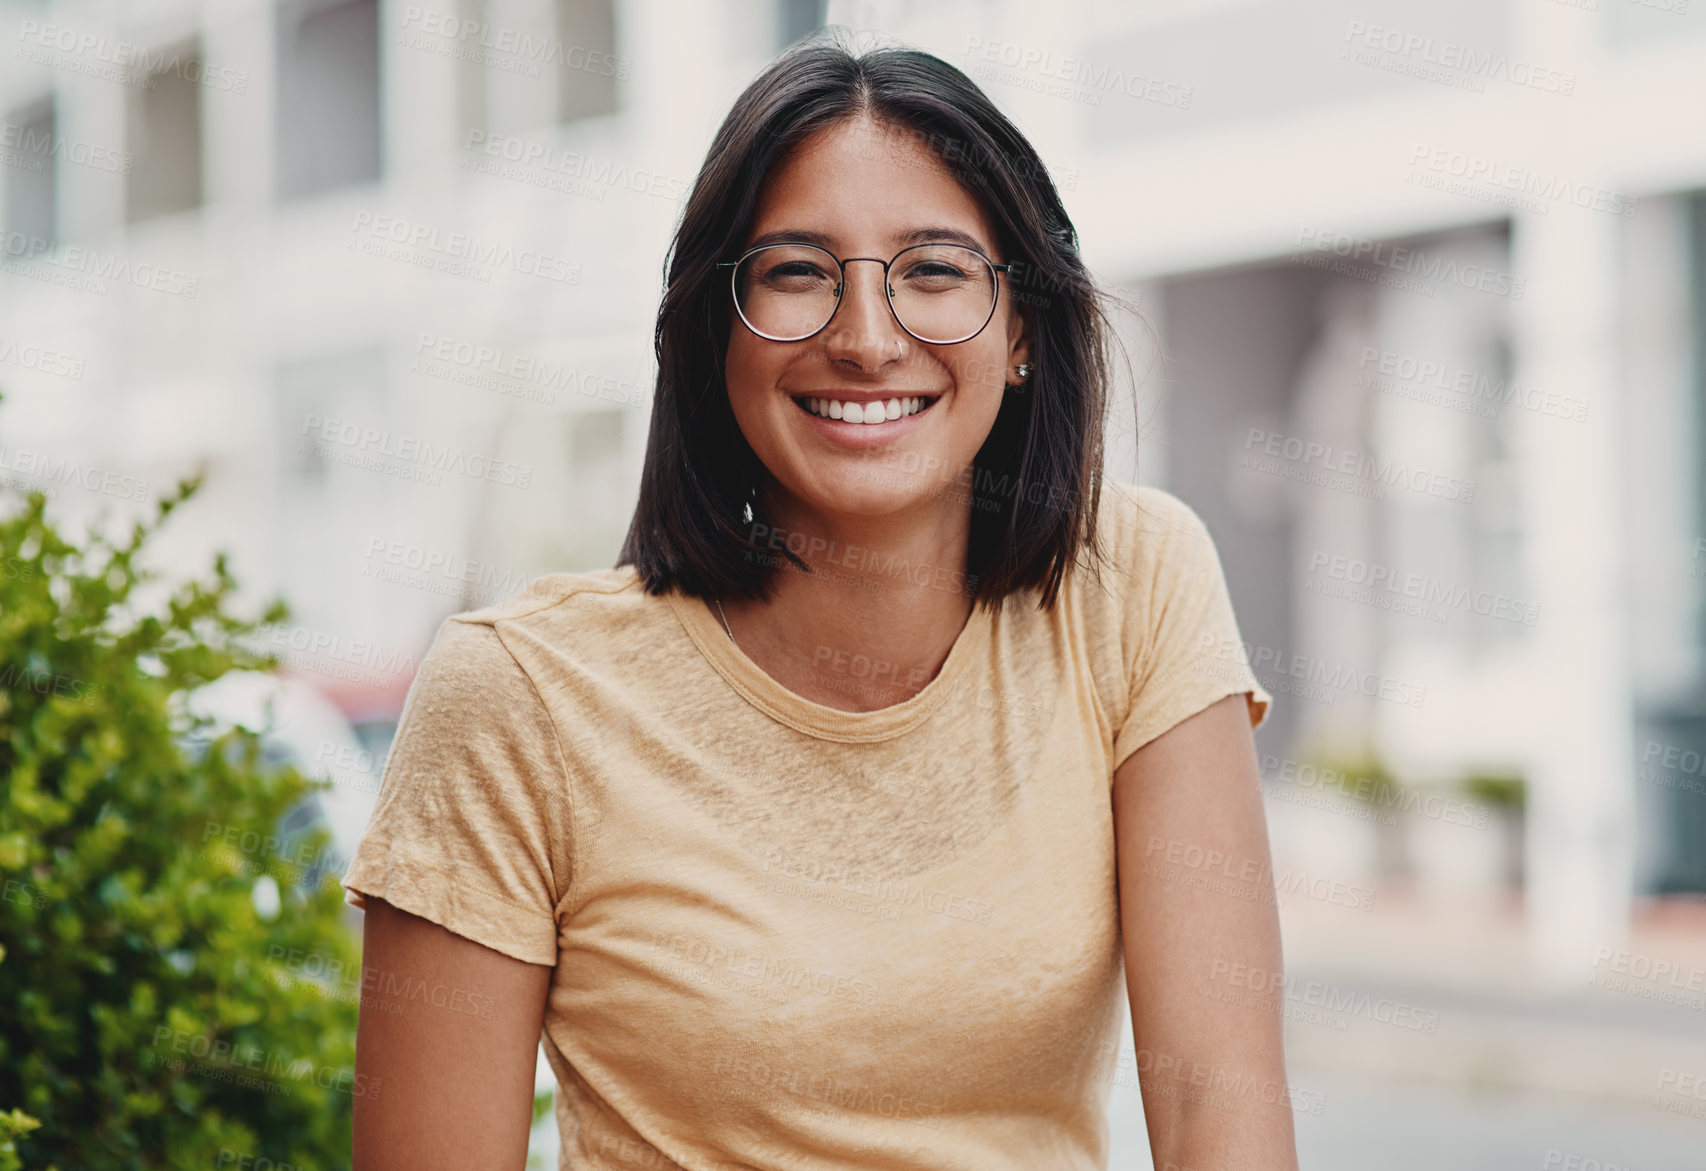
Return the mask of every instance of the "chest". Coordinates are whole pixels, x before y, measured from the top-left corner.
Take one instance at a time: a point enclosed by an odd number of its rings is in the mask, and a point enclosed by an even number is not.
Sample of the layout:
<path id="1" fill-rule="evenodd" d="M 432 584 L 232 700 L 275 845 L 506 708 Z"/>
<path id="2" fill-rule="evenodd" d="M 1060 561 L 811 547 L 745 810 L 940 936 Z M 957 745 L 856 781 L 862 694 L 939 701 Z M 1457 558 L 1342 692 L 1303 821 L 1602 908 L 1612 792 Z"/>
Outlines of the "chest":
<path id="1" fill-rule="evenodd" d="M 987 682 L 964 687 L 934 720 L 908 736 L 875 743 L 829 743 L 747 715 L 736 705 L 682 703 L 668 721 L 620 721 L 626 745 L 580 748 L 574 910 L 563 928 L 551 1010 L 573 1064 L 627 1085 L 637 1078 L 667 1094 L 687 1129 L 792 1125 L 826 1111 L 856 1117 L 893 1105 L 917 1124 L 994 1109 L 1037 1111 L 1092 1079 L 1117 1010 L 1119 935 L 1107 752 L 1103 728 L 1068 685 L 1023 697 Z"/>

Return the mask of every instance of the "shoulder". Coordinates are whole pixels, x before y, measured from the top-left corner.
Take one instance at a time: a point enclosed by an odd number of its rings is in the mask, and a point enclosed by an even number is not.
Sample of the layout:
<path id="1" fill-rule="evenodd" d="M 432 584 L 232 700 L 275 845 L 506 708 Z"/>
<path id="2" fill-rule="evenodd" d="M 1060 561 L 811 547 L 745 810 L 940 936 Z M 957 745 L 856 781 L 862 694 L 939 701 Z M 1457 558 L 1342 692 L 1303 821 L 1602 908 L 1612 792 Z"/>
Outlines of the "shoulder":
<path id="1" fill-rule="evenodd" d="M 1105 526 L 1107 559 L 1121 589 L 1146 595 L 1157 585 L 1183 574 L 1199 573 L 1207 563 L 1218 560 L 1213 540 L 1203 520 L 1191 506 L 1169 491 L 1154 486 L 1104 482 L 1098 527 Z"/>
<path id="2" fill-rule="evenodd" d="M 445 621 L 488 626 L 508 621 L 518 621 L 556 609 L 580 603 L 594 604 L 636 592 L 639 586 L 637 575 L 629 568 L 543 574 L 534 579 L 527 587 L 501 602 L 452 615 Z"/>
<path id="3" fill-rule="evenodd" d="M 1104 484 L 1104 507 L 1124 532 L 1132 532 L 1155 539 L 1160 537 L 1184 535 L 1193 537 L 1206 532 L 1203 521 L 1192 507 L 1173 493 L 1153 485 L 1136 485 L 1110 482 Z"/>
<path id="4" fill-rule="evenodd" d="M 604 611 L 632 603 L 638 590 L 635 575 L 620 569 L 544 574 L 505 601 L 453 614 L 441 620 L 416 678 L 437 691 L 460 693 L 487 709 L 527 695 L 532 686 L 527 670 L 515 652 L 518 644 L 543 627 L 586 622 L 588 608 Z"/>

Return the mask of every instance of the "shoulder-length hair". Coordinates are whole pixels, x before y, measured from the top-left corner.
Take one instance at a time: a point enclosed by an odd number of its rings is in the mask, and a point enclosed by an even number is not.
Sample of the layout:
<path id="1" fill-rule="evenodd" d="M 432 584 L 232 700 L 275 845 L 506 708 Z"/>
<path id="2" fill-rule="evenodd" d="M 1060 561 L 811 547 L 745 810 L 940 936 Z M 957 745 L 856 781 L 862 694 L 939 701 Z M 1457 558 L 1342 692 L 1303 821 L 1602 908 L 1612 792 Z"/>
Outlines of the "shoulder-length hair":
<path id="1" fill-rule="evenodd" d="M 638 502 L 616 565 L 633 565 L 647 592 L 770 599 L 781 553 L 803 572 L 811 571 L 793 548 L 775 549 L 755 492 L 765 470 L 740 430 L 729 405 L 724 368 L 731 318 L 728 279 L 714 265 L 737 257 L 751 226 L 762 184 L 771 170 L 808 136 L 861 115 L 924 146 L 989 213 L 1011 271 L 1008 291 L 1032 313 L 1031 376 L 1021 387 L 1010 387 L 968 478 L 962 475 L 949 489 L 971 497 L 971 526 L 964 578 L 976 603 L 995 611 L 1009 593 L 1037 589 L 1039 608 L 1052 607 L 1064 577 L 1083 549 L 1098 577 L 1103 552 L 1096 538 L 1111 349 L 1118 339 L 1100 303 L 1104 298 L 1079 256 L 1077 235 L 1043 162 L 1019 130 L 963 72 L 932 54 L 894 46 L 854 54 L 840 29 L 806 39 L 779 56 L 740 94 L 716 135 L 689 195 L 666 262 L 666 286 L 654 328 L 658 373 Z"/>

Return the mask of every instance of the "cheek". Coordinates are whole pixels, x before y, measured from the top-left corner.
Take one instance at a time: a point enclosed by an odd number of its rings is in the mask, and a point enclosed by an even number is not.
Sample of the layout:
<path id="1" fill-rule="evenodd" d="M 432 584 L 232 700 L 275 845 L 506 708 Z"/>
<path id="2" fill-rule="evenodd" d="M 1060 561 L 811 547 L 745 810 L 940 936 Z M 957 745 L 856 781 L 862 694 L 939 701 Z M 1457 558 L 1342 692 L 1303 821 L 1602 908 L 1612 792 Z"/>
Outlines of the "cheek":
<path id="1" fill-rule="evenodd" d="M 985 396 L 999 397 L 1007 382 L 1006 348 L 996 345 L 986 345 L 961 355 L 952 368 L 957 386 L 969 396 L 981 399 Z"/>
<path id="2" fill-rule="evenodd" d="M 750 344 L 750 337 L 743 336 L 744 331 L 733 331 L 725 353 L 725 368 L 731 392 L 733 392 L 737 383 L 743 382 L 751 368 L 755 355 Z"/>
<path id="3" fill-rule="evenodd" d="M 759 399 L 774 382 L 775 368 L 774 355 L 769 354 L 749 335 L 737 336 L 731 338 L 725 357 L 725 374 L 731 403 Z"/>

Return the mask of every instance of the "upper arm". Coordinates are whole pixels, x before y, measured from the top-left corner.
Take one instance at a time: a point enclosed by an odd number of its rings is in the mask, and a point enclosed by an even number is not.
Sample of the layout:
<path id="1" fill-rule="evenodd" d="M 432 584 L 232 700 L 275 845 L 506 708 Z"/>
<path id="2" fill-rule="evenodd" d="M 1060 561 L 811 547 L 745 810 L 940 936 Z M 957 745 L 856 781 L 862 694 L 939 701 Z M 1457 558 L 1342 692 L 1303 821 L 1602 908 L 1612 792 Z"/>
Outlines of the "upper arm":
<path id="1" fill-rule="evenodd" d="M 548 987 L 574 870 L 567 781 L 551 715 L 533 683 L 492 625 L 452 618 L 444 622 L 412 686 L 387 761 L 374 812 L 343 878 L 350 903 L 365 909 L 363 973 L 355 1065 L 374 1092 L 354 1100 L 356 1171 L 425 1168 L 523 1168 L 531 1117 L 532 1092 Z"/>
<path id="2" fill-rule="evenodd" d="M 1145 1111 L 1157 1166 L 1165 1159 L 1193 1167 L 1208 1155 L 1219 1165 L 1294 1170 L 1292 1119 L 1284 1072 L 1282 1018 L 1270 998 L 1232 1005 L 1210 994 L 1231 986 L 1234 975 L 1255 971 L 1278 975 L 1283 962 L 1262 794 L 1246 698 L 1238 692 L 1183 720 L 1133 753 L 1115 771 L 1113 795 L 1119 899 L 1127 987 Z"/>
<path id="3" fill-rule="evenodd" d="M 552 968 L 509 957 L 372 896 L 367 900 L 363 931 L 362 988 L 354 1068 L 369 1092 L 354 1098 L 354 1171 L 518 1171 L 525 1165 L 538 1048 Z"/>
<path id="4" fill-rule="evenodd" d="M 1131 517 L 1130 550 L 1125 565 L 1123 652 L 1126 658 L 1124 706 L 1116 721 L 1112 760 L 1123 764 L 1132 753 L 1182 721 L 1231 693 L 1248 693 L 1245 703 L 1250 727 L 1258 727 L 1267 720 L 1273 699 L 1250 667 L 1215 542 L 1199 515 L 1176 496 L 1146 487 L 1137 496 L 1142 505 Z"/>

